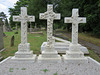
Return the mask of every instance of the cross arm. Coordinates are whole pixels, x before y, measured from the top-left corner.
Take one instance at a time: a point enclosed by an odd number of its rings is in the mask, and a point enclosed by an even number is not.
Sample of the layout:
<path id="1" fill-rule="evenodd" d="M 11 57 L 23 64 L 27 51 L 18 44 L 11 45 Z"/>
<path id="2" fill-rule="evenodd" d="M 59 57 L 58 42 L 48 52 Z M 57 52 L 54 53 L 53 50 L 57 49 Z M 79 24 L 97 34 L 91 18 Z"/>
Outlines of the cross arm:
<path id="1" fill-rule="evenodd" d="M 56 21 L 57 20 L 61 19 L 61 14 L 56 13 L 55 16 Z"/>
<path id="2" fill-rule="evenodd" d="M 48 14 L 45 13 L 40 13 L 39 15 L 39 19 L 46 19 L 46 15 Z"/>
<path id="3" fill-rule="evenodd" d="M 30 22 L 35 22 L 35 16 L 28 16 L 28 19 L 26 19 Z"/>
<path id="4" fill-rule="evenodd" d="M 17 21 L 16 22 L 20 21 L 20 16 L 13 16 L 13 21 Z"/>
<path id="5" fill-rule="evenodd" d="M 79 19 L 79 23 L 86 23 L 86 18 L 84 17 L 80 17 Z"/>
<path id="6" fill-rule="evenodd" d="M 64 19 L 64 23 L 72 23 L 72 18 L 70 17 L 65 17 Z"/>

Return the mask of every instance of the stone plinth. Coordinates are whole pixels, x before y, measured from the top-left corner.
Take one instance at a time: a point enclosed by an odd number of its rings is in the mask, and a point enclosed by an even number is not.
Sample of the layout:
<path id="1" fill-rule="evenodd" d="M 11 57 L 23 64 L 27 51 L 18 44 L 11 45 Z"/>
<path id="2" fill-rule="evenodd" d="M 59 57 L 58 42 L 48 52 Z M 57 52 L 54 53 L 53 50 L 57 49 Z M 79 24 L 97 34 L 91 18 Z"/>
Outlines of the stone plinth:
<path id="1" fill-rule="evenodd" d="M 25 43 L 27 44 L 19 44 L 18 49 L 18 50 L 15 54 L 15 56 L 11 59 L 24 60 L 35 60 L 36 56 L 37 55 L 33 55 L 33 51 L 30 51 L 30 43 Z"/>
<path id="2" fill-rule="evenodd" d="M 88 61 L 87 62 L 87 57 L 84 56 L 84 54 L 80 49 L 80 45 L 78 44 L 73 44 L 71 43 L 69 47 L 69 49 L 70 50 L 66 51 L 66 55 L 64 55 L 62 56 L 65 62 L 74 63 L 87 63 Z"/>
<path id="3" fill-rule="evenodd" d="M 54 46 L 56 51 L 59 53 L 67 53 L 65 52 L 69 50 L 69 47 L 70 43 L 60 42 L 55 42 L 55 46 Z M 87 48 L 81 45 L 80 46 L 80 50 L 85 54 L 89 54 L 89 52 Z M 45 46 L 47 45 L 47 42 L 43 42 L 41 46 L 41 52 L 45 50 Z"/>
<path id="4" fill-rule="evenodd" d="M 43 50 L 40 56 L 39 54 L 38 61 L 50 61 L 48 62 L 53 61 L 55 62 L 56 60 L 57 62 L 61 61 L 61 58 L 59 54 L 58 56 L 58 52 L 53 48 L 49 48 L 47 47 L 46 49 L 46 46 L 44 52 Z"/>
<path id="5" fill-rule="evenodd" d="M 30 51 L 30 45 L 31 44 L 27 43 L 27 22 L 34 22 L 35 20 L 35 16 L 28 16 L 27 13 L 27 8 L 25 7 L 21 7 L 21 14 L 18 16 L 13 16 L 13 21 L 19 22 L 20 20 L 21 24 L 21 44 L 19 44 L 18 48 L 18 52 L 16 52 L 14 57 L 12 57 L 13 61 L 14 59 L 17 60 L 30 60 L 34 61 L 36 57 L 36 56 L 35 54 L 34 56 L 32 51 Z"/>

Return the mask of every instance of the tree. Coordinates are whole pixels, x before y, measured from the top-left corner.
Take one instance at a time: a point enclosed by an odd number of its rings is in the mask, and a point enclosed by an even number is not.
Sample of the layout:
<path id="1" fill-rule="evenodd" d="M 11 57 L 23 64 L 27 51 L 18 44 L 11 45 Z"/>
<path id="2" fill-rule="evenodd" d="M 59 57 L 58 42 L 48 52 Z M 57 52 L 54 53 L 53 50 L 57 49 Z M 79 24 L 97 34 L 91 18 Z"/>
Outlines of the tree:
<path id="1" fill-rule="evenodd" d="M 3 22 L 1 18 L 0 19 L 0 28 L 3 24 Z"/>
<path id="2" fill-rule="evenodd" d="M 6 17 L 5 22 L 5 24 L 8 29 L 9 26 L 8 21 Z"/>
<path id="3" fill-rule="evenodd" d="M 31 0 L 20 0 L 18 1 L 17 1 L 14 7 L 15 8 L 9 8 L 9 12 L 11 16 L 10 16 L 9 20 L 10 20 L 11 27 L 15 27 L 15 24 L 17 23 L 17 25 L 20 25 L 20 22 L 15 22 L 13 22 L 13 15 L 19 15 L 20 13 L 20 8 L 23 7 L 28 7 L 29 1 Z"/>
<path id="4" fill-rule="evenodd" d="M 20 7 L 23 7 L 24 6 L 28 8 L 28 15 L 34 15 L 35 17 L 35 21 L 37 24 L 39 28 L 40 26 L 41 25 L 46 27 L 47 23 L 46 25 L 46 21 L 42 20 L 39 19 L 39 13 L 43 13 L 47 11 L 47 4 L 53 4 L 54 6 L 54 12 L 59 13 L 61 13 L 61 20 L 59 21 L 55 21 L 54 24 L 54 28 L 61 28 L 66 29 L 67 27 L 67 30 L 71 31 L 71 29 L 72 25 L 70 24 L 65 24 L 64 21 L 64 17 L 70 17 L 72 14 L 72 10 L 73 8 L 77 8 L 79 9 L 79 13 L 80 17 L 83 16 L 81 17 L 86 17 L 87 19 L 87 23 L 85 24 L 80 24 L 79 27 L 79 31 L 82 32 L 89 32 L 95 35 L 100 35 L 100 13 L 99 15 L 100 11 L 100 0 L 19 0 L 14 7 L 15 8 L 10 8 L 9 11 L 11 16 L 10 18 L 10 22 L 13 28 L 13 25 L 16 23 L 12 21 L 12 16 L 15 15 L 19 15 L 20 13 Z"/>
<path id="5" fill-rule="evenodd" d="M 6 14 L 3 13 L 5 12 L 0 12 L 0 17 L 3 21 L 6 17 L 7 18 Z"/>

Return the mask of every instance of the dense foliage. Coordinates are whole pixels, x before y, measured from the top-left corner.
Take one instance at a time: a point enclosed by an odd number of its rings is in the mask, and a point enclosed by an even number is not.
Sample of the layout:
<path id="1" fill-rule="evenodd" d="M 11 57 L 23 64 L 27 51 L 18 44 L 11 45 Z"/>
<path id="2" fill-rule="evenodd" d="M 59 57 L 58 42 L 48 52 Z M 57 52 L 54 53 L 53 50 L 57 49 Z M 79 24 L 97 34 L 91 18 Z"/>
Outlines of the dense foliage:
<path id="1" fill-rule="evenodd" d="M 37 22 L 38 27 L 45 26 L 46 28 L 46 21 L 40 20 L 39 17 L 39 13 L 44 13 L 46 11 L 47 5 L 48 4 L 53 4 L 54 6 L 54 11 L 58 13 L 61 13 L 61 20 L 57 21 L 54 22 L 54 27 L 55 29 L 60 28 L 66 29 L 70 31 L 71 29 L 71 24 L 65 24 L 64 21 L 64 17 L 70 17 L 72 14 L 72 9 L 75 8 L 79 8 L 79 15 L 83 17 L 86 17 L 87 19 L 87 23 L 85 24 L 80 24 L 79 27 L 79 31 L 82 32 L 89 32 L 96 35 L 100 36 L 100 20 L 99 22 L 100 18 L 100 0 L 19 0 L 14 7 L 15 8 L 10 8 L 9 11 L 11 16 L 10 18 L 10 22 L 13 28 L 14 25 L 15 27 L 15 22 L 12 21 L 12 16 L 15 15 L 19 15 L 20 13 L 20 7 L 24 6 L 28 8 L 28 14 L 30 15 L 34 15 L 35 17 L 36 22 L 35 20 L 36 24 Z"/>
<path id="2" fill-rule="evenodd" d="M 4 22 L 5 24 L 8 28 L 8 22 L 6 14 L 4 12 L 0 12 L 0 22 L 2 22 L 2 26 Z"/>
<path id="3" fill-rule="evenodd" d="M 5 13 L 4 15 L 4 12 L 0 12 L 0 17 L 2 21 L 7 17 Z"/>

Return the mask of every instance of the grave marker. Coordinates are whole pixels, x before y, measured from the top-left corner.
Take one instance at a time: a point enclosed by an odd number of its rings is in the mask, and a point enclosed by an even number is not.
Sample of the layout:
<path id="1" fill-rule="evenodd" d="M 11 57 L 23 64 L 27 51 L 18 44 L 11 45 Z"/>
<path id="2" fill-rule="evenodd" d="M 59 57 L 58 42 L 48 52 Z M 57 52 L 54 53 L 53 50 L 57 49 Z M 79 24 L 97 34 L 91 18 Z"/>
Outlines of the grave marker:
<path id="1" fill-rule="evenodd" d="M 52 36 L 53 34 L 53 20 L 59 20 L 61 18 L 60 15 L 61 14 L 55 13 L 53 11 L 53 5 L 48 5 L 47 8 L 47 12 L 44 13 L 40 13 L 40 19 L 46 19 L 47 21 L 47 45 L 50 47 L 54 46 L 53 45 L 53 40 L 52 42 L 53 38 Z"/>
<path id="2" fill-rule="evenodd" d="M 18 27 L 16 22 L 16 29 L 14 29 L 18 31 Z"/>
<path id="3" fill-rule="evenodd" d="M 59 20 L 60 18 L 60 14 L 56 13 L 53 12 L 53 5 L 49 4 L 47 6 L 47 11 L 44 13 L 40 13 L 40 19 L 46 19 L 47 21 L 47 44 L 44 51 L 43 50 L 41 55 L 39 55 L 38 59 L 41 60 L 51 60 L 52 61 L 57 60 L 61 60 L 60 54 L 59 56 L 58 54 L 54 47 L 54 40 L 55 40 L 53 36 L 52 38 L 53 32 L 53 20 Z"/>
<path id="4" fill-rule="evenodd" d="M 3 32 L 7 32 L 8 31 L 4 20 L 3 31 Z"/>
<path id="5" fill-rule="evenodd" d="M 84 17 L 77 17 L 79 16 L 78 13 L 78 9 L 73 9 L 72 12 L 72 17 L 65 17 L 65 21 L 64 19 L 65 23 L 72 23 L 72 44 L 78 44 L 78 24 L 81 23 L 86 23 L 86 18 Z"/>
<path id="6" fill-rule="evenodd" d="M 18 46 L 18 52 L 15 53 L 15 57 L 13 59 L 20 59 L 20 58 L 24 60 L 25 59 L 27 60 L 28 59 L 28 60 L 31 59 L 34 60 L 35 59 L 35 55 L 34 56 L 32 51 L 30 51 L 30 43 L 27 43 L 27 22 L 34 22 L 35 21 L 35 17 L 34 16 L 29 16 L 27 15 L 27 8 L 26 7 L 21 7 L 21 14 L 19 16 L 13 16 L 13 21 L 19 22 L 20 21 L 21 22 L 21 44 L 19 44 L 19 46 Z M 23 59 L 23 58 L 25 58 Z"/>
<path id="7" fill-rule="evenodd" d="M 14 46 L 14 41 L 15 39 L 14 34 L 11 38 L 11 47 Z"/>
<path id="8" fill-rule="evenodd" d="M 86 23 L 86 18 L 84 17 L 77 17 L 79 16 L 78 11 L 78 9 L 73 9 L 72 12 L 72 17 L 65 17 L 64 21 L 66 22 L 64 23 L 72 23 L 72 42 L 69 47 L 69 51 L 66 51 L 66 55 L 63 55 L 63 57 L 65 60 L 71 60 L 69 61 L 75 60 L 77 61 L 78 59 L 78 61 L 83 62 L 84 60 L 88 60 L 84 57 L 84 53 L 82 51 L 81 53 L 80 46 L 78 43 L 78 24 L 81 23 Z M 68 61 L 67 61 L 67 62 L 68 62 Z"/>
<path id="9" fill-rule="evenodd" d="M 1 55 L 1 51 L 5 50 L 4 49 L 4 45 L 3 38 L 3 25 L 2 27 L 3 24 L 0 18 L 0 61 L 2 59 Z"/>
<path id="10" fill-rule="evenodd" d="M 30 26 L 29 31 L 30 33 L 34 31 L 33 30 L 31 22 L 30 21 Z"/>

